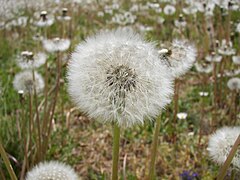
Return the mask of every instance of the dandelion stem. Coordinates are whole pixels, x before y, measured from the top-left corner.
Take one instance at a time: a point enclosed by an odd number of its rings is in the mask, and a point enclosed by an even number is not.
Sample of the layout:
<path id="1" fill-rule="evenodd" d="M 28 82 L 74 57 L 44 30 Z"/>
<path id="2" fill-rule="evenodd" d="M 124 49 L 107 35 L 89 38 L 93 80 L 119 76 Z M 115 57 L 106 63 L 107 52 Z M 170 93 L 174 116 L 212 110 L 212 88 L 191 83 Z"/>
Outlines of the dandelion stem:
<path id="1" fill-rule="evenodd" d="M 152 180 L 154 179 L 155 171 L 155 163 L 157 154 L 158 140 L 159 133 L 160 129 L 161 116 L 160 114 L 158 118 L 157 118 L 155 127 L 153 140 L 151 152 L 151 159 L 149 169 L 149 175 L 148 180 Z"/>
<path id="2" fill-rule="evenodd" d="M 42 147 L 41 152 L 42 150 L 41 154 L 42 152 L 42 158 L 44 158 L 44 145 L 47 126 L 48 122 L 48 118 L 49 114 L 47 113 L 48 103 L 48 96 L 51 94 L 47 91 L 49 90 L 48 85 L 49 76 L 48 67 L 48 63 L 46 60 L 45 65 L 45 80 L 44 97 L 44 113 L 42 125 Z M 40 104 L 41 106 L 41 103 Z"/>
<path id="3" fill-rule="evenodd" d="M 48 124 L 49 123 L 48 127 L 46 128 L 46 132 L 44 141 L 43 142 L 45 146 L 43 148 L 43 158 L 45 154 L 46 153 L 50 136 L 52 128 L 52 121 L 54 114 L 56 106 L 57 100 L 58 95 L 60 87 L 60 82 L 62 66 L 60 58 L 60 52 L 57 52 L 57 60 L 56 64 L 57 68 L 57 77 L 55 89 L 55 93 L 53 99 L 53 100 L 49 108 L 49 109 L 48 113 L 47 113 L 49 117 L 48 122 L 49 120 Z"/>
<path id="4" fill-rule="evenodd" d="M 176 134 L 175 134 L 177 119 L 178 108 L 178 104 L 179 94 L 178 96 L 179 92 L 179 83 L 178 79 L 175 80 L 174 99 L 174 107 L 173 122 L 173 129 L 174 127 L 173 136 L 173 141 L 175 144 L 176 140 Z"/>
<path id="5" fill-rule="evenodd" d="M 212 118 L 211 123 L 211 127 L 212 129 L 215 124 L 216 120 L 217 106 L 218 100 L 218 96 L 217 89 L 218 91 L 217 72 L 217 66 L 215 62 L 213 62 L 213 72 L 214 86 L 214 90 L 213 103 L 213 107 Z"/>
<path id="6" fill-rule="evenodd" d="M 119 149 L 120 133 L 120 127 L 115 123 L 114 122 L 113 133 L 113 156 L 112 171 L 112 180 L 117 180 L 118 178 L 118 167 L 119 153 Z"/>
<path id="7" fill-rule="evenodd" d="M 223 180 L 227 172 L 227 170 L 231 163 L 233 158 L 234 158 L 234 156 L 236 153 L 238 149 L 238 147 L 240 144 L 240 133 L 234 144 L 225 162 L 221 168 L 217 177 L 217 180 Z"/>
<path id="8" fill-rule="evenodd" d="M 37 127 L 38 137 L 38 146 L 37 153 L 38 161 L 41 161 L 41 148 L 42 150 L 41 141 L 41 131 L 40 122 L 39 115 L 38 106 L 38 102 L 36 88 L 34 85 L 33 89 L 34 87 L 34 96 L 35 100 L 36 116 Z M 35 83 L 35 75 L 34 71 L 32 71 L 33 80 Z"/>
<path id="9" fill-rule="evenodd" d="M 0 151 L 1 155 L 6 167 L 11 178 L 11 180 L 17 180 L 17 178 L 14 172 L 10 162 L 4 149 L 2 145 L 1 138 L 0 141 Z"/>
<path id="10" fill-rule="evenodd" d="M 4 175 L 3 171 L 0 166 L 0 177 L 2 180 L 6 180 L 5 176 Z"/>
<path id="11" fill-rule="evenodd" d="M 30 91 L 29 93 L 29 114 L 30 118 L 29 123 L 29 142 L 28 146 L 29 145 L 28 149 L 31 151 L 32 147 L 32 140 L 33 126 L 33 111 L 32 107 L 33 101 L 33 97 Z M 33 156 L 32 158 L 32 163 L 33 161 Z M 31 166 L 30 163 L 29 166 Z M 31 155 L 31 152 L 30 153 Z"/>

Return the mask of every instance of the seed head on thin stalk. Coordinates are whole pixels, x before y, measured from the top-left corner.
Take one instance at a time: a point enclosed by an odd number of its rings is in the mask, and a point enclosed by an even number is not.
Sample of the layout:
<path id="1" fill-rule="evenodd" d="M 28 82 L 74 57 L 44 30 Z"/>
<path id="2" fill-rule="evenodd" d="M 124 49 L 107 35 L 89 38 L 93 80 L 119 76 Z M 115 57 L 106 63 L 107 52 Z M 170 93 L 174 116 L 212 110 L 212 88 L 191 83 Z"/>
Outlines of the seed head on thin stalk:
<path id="1" fill-rule="evenodd" d="M 25 93 L 33 93 L 34 87 L 34 85 L 36 89 L 36 93 L 38 93 L 42 91 L 44 87 L 44 81 L 41 75 L 36 72 L 34 72 L 35 76 L 35 81 L 33 81 L 33 76 L 32 71 L 30 71 L 26 70 L 26 71 L 21 72 L 15 75 L 13 82 L 13 84 L 14 88 L 18 91 L 22 90 Z"/>
<path id="2" fill-rule="evenodd" d="M 218 54 L 217 54 L 214 52 L 210 53 L 212 54 L 206 56 L 205 59 L 207 62 L 211 62 L 220 63 L 222 59 L 222 56 Z"/>
<path id="3" fill-rule="evenodd" d="M 201 73 L 207 73 L 207 74 L 212 72 L 213 68 L 213 64 L 211 63 L 207 63 L 203 62 L 205 63 L 196 62 L 195 65 L 196 70 Z"/>
<path id="4" fill-rule="evenodd" d="M 70 46 L 71 41 L 69 39 L 65 39 L 55 38 L 53 39 L 44 39 L 43 42 L 43 46 L 46 51 L 51 53 L 54 52 L 59 52 L 66 51 Z"/>
<path id="5" fill-rule="evenodd" d="M 181 40 L 175 39 L 172 43 L 169 48 L 160 50 L 159 53 L 162 60 L 168 65 L 173 76 L 176 78 L 186 73 L 192 66 L 196 59 L 197 54 L 196 51 L 195 47 L 189 43 L 185 40 Z"/>
<path id="6" fill-rule="evenodd" d="M 166 5 L 163 10 L 164 14 L 167 15 L 172 15 L 176 12 L 176 8 L 172 5 Z"/>
<path id="7" fill-rule="evenodd" d="M 62 163 L 55 161 L 49 161 L 51 162 L 47 162 L 41 163 L 36 166 L 30 171 L 27 173 L 26 180 L 49 180 L 78 180 L 78 177 L 75 171 L 69 166 L 63 163 Z"/>
<path id="8" fill-rule="evenodd" d="M 233 45 L 231 41 L 227 42 L 224 38 L 221 43 L 221 45 L 218 49 L 218 53 L 222 55 L 229 56 L 233 55 L 237 52 L 236 51 L 233 47 Z"/>
<path id="9" fill-rule="evenodd" d="M 57 19 L 61 21 L 70 21 L 71 19 L 71 17 L 67 15 L 68 9 L 67 8 L 63 8 L 62 11 L 62 15 L 61 16 L 57 16 Z"/>
<path id="10" fill-rule="evenodd" d="M 17 62 L 18 66 L 22 69 L 32 69 L 37 68 L 44 64 L 46 62 L 47 56 L 45 53 L 41 52 L 34 54 L 31 52 L 27 51 L 23 51 L 17 58 Z"/>
<path id="11" fill-rule="evenodd" d="M 236 56 L 234 56 L 233 55 L 232 60 L 235 65 L 240 65 L 240 55 Z"/>
<path id="12" fill-rule="evenodd" d="M 118 29 L 110 32 L 102 32 L 94 36 L 87 38 L 85 42 L 80 43 L 77 47 L 70 60 L 68 71 L 69 92 L 73 100 L 81 110 L 88 114 L 92 118 L 105 122 L 115 122 L 121 126 L 130 126 L 143 123 L 145 118 L 151 118 L 157 116 L 159 112 L 164 106 L 170 102 L 170 97 L 173 93 L 172 86 L 172 77 L 168 72 L 168 67 L 160 60 L 157 52 L 153 44 L 146 42 L 138 35 L 131 30 Z"/>
<path id="13" fill-rule="evenodd" d="M 226 160 L 233 145 L 238 137 L 240 133 L 240 127 L 238 126 L 234 127 L 224 127 L 220 129 L 219 129 L 210 137 L 208 147 L 207 149 L 209 153 L 209 155 L 212 159 L 215 162 L 220 165 L 222 165 L 225 161 Z M 238 150 L 233 159 L 232 164 L 234 167 L 240 169 L 240 150 Z"/>
<path id="14" fill-rule="evenodd" d="M 229 79 L 227 83 L 228 88 L 231 90 L 240 91 L 240 78 L 235 77 L 230 79 Z"/>
<path id="15" fill-rule="evenodd" d="M 40 14 L 40 20 L 36 22 L 34 22 L 35 25 L 39 27 L 46 27 L 51 26 L 54 22 L 54 18 L 51 18 L 47 17 L 47 11 L 42 11 Z"/>

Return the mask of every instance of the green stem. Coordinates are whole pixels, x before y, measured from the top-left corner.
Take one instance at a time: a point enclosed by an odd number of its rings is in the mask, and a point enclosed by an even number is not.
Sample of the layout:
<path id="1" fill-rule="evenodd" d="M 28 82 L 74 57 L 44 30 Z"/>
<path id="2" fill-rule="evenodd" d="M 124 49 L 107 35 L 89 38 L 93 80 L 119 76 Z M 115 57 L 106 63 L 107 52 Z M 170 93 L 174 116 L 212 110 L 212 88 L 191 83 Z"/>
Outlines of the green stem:
<path id="1" fill-rule="evenodd" d="M 160 129 L 161 116 L 160 114 L 156 121 L 155 129 L 154 134 L 151 152 L 151 159 L 149 169 L 149 173 L 148 180 L 152 180 L 154 179 L 155 171 L 155 163 L 157 154 L 158 140 L 159 133 Z"/>
<path id="2" fill-rule="evenodd" d="M 1 139 L 0 141 L 0 153 L 2 157 L 6 167 L 11 178 L 11 180 L 17 180 L 17 178 L 14 172 L 9 160 L 5 151 L 2 145 Z"/>
<path id="3" fill-rule="evenodd" d="M 217 180 L 223 180 L 226 175 L 227 171 L 227 170 L 229 167 L 232 161 L 232 160 L 238 149 L 238 147 L 240 144 L 240 135 L 239 135 L 232 148 L 225 162 L 221 168 L 217 177 Z"/>
<path id="4" fill-rule="evenodd" d="M 115 123 L 114 122 L 113 137 L 113 156 L 112 171 L 112 180 L 117 180 L 118 178 L 118 167 L 119 153 L 119 149 L 120 133 L 120 127 Z"/>

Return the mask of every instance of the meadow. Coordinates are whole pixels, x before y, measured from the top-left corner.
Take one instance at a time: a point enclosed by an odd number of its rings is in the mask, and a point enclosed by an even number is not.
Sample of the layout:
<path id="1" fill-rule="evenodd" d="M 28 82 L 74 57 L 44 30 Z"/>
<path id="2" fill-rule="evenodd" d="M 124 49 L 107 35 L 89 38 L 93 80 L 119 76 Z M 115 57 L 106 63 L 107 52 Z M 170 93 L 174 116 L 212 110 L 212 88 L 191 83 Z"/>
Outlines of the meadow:
<path id="1" fill-rule="evenodd" d="M 55 160 L 69 165 L 75 170 L 79 179 L 99 180 L 111 179 L 112 169 L 112 148 L 114 141 L 113 136 L 113 125 L 116 121 L 104 122 L 93 118 L 84 109 L 88 104 L 86 99 L 80 108 L 69 92 L 69 63 L 76 52 L 76 46 L 100 31 L 109 31 L 120 28 L 136 32 L 148 42 L 153 43 L 161 57 L 167 57 L 171 46 L 176 39 L 184 39 L 196 48 L 196 59 L 188 66 L 189 71 L 174 78 L 172 85 L 172 95 L 166 105 L 159 110 L 159 114 L 151 119 L 146 118 L 143 124 L 131 125 L 127 122 L 120 130 L 118 172 L 118 179 L 129 180 L 157 179 L 208 180 L 215 179 L 219 173 L 223 163 L 215 162 L 209 151 L 209 139 L 217 130 L 226 126 L 236 128 L 236 132 L 240 133 L 240 2 L 236 0 L 197 0 L 149 0 L 78 0 L 56 1 L 45 0 L 36 2 L 31 0 L 8 1 L 0 0 L 0 67 L 0 144 L 3 148 L 0 160 L 0 180 L 14 179 L 14 175 L 21 180 L 25 179 L 26 174 L 39 162 Z M 234 160 L 223 179 L 240 179 L 240 139 L 235 145 L 231 144 L 227 152 L 228 157 L 230 149 L 236 149 Z M 154 133 L 157 137 L 154 174 L 150 179 L 149 172 L 149 166 L 154 142 Z M 15 175 L 11 174 L 3 152 L 9 160 Z M 186 51 L 179 68 L 192 53 Z M 140 115 L 147 107 L 141 106 L 142 110 L 138 109 Z M 79 71 L 83 78 L 88 73 Z M 154 68 L 150 75 L 155 72 Z"/>

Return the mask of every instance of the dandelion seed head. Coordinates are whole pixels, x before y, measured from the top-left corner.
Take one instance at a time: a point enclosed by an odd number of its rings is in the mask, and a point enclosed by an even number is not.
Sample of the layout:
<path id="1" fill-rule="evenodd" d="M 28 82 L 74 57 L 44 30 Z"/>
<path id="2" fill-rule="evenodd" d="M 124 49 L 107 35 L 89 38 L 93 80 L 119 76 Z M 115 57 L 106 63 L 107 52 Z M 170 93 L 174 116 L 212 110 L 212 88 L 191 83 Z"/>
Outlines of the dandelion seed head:
<path id="1" fill-rule="evenodd" d="M 167 50 L 169 51 L 164 54 L 160 49 L 160 57 L 168 64 L 172 74 L 174 77 L 178 77 L 186 73 L 192 66 L 196 59 L 197 54 L 196 51 L 195 47 L 187 42 L 186 40 L 179 40 L 175 39 Z"/>
<path id="2" fill-rule="evenodd" d="M 231 41 L 227 43 L 228 42 L 224 39 L 223 38 L 221 45 L 218 49 L 218 53 L 222 55 L 229 56 L 231 56 L 235 54 L 236 52 L 236 50 L 232 47 L 233 45 Z"/>
<path id="3" fill-rule="evenodd" d="M 176 12 L 176 8 L 172 5 L 166 5 L 163 10 L 164 14 L 168 15 L 172 15 Z"/>
<path id="4" fill-rule="evenodd" d="M 237 65 L 240 65 L 240 56 L 233 56 L 232 59 L 233 63 Z"/>
<path id="5" fill-rule="evenodd" d="M 220 165 L 221 165 L 224 163 L 228 156 L 231 149 L 240 133 L 240 127 L 238 126 L 234 127 L 224 127 L 220 129 L 219 129 L 210 137 L 207 150 L 208 150 L 209 154 L 213 161 Z M 232 163 L 236 168 L 240 168 L 240 151 L 238 150 L 233 159 Z"/>
<path id="6" fill-rule="evenodd" d="M 84 42 L 78 45 L 69 62 L 68 72 L 69 92 L 73 100 L 81 110 L 87 113 L 89 117 L 97 119 L 103 122 L 115 122 L 122 126 L 128 127 L 137 124 L 142 124 L 146 118 L 150 118 L 157 116 L 159 112 L 164 106 L 170 102 L 170 98 L 172 94 L 172 78 L 168 72 L 168 67 L 160 61 L 157 51 L 152 43 L 145 42 L 141 37 L 130 30 L 118 29 L 118 30 L 107 32 L 102 32 L 94 36 L 90 37 Z"/>
<path id="7" fill-rule="evenodd" d="M 27 51 L 23 51 L 20 56 L 17 57 L 17 62 L 18 66 L 22 69 L 32 69 L 37 68 L 44 64 L 46 62 L 47 56 L 45 53 L 41 52 L 35 54 L 35 55 L 31 52 Z"/>
<path id="8" fill-rule="evenodd" d="M 69 166 L 65 164 L 55 161 L 49 161 L 51 162 L 47 162 L 41 163 L 36 166 L 30 171 L 27 173 L 26 180 L 78 180 L 78 177 L 75 171 Z"/>
<path id="9" fill-rule="evenodd" d="M 240 78 L 235 77 L 230 79 L 229 79 L 227 83 L 227 85 L 230 90 L 234 90 L 239 91 L 240 89 Z"/>
<path id="10" fill-rule="evenodd" d="M 213 69 L 213 65 L 209 63 L 200 63 L 196 62 L 195 65 L 196 70 L 201 73 L 211 73 Z"/>
<path id="11" fill-rule="evenodd" d="M 16 90 L 19 91 L 21 90 L 27 93 L 27 92 L 32 94 L 34 86 L 36 88 L 36 92 L 38 93 L 42 91 L 44 87 L 44 81 L 41 75 L 36 72 L 34 72 L 35 77 L 35 81 L 33 81 L 33 76 L 32 71 L 26 70 L 24 71 L 19 73 L 15 75 L 13 82 L 13 85 Z"/>
<path id="12" fill-rule="evenodd" d="M 217 54 L 214 53 L 216 52 L 212 52 L 211 55 L 208 55 L 205 57 L 206 61 L 210 62 L 214 62 L 218 63 L 221 62 L 222 58 L 222 56 Z"/>
<path id="13" fill-rule="evenodd" d="M 52 52 L 56 52 L 58 51 L 60 52 L 65 51 L 70 47 L 70 43 L 71 43 L 69 39 L 65 39 L 56 38 L 52 39 L 44 39 L 43 42 L 43 46 L 45 50 L 52 53 Z"/>

